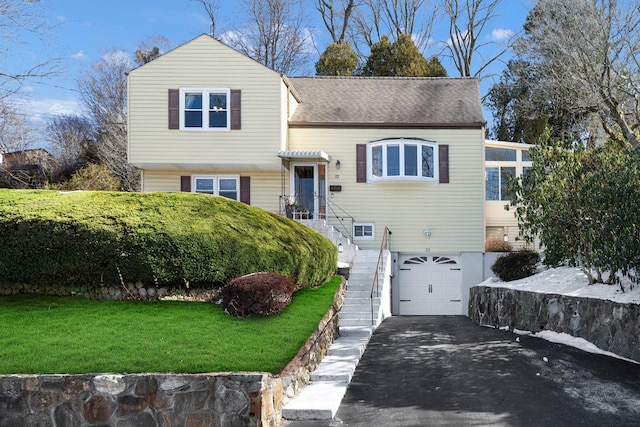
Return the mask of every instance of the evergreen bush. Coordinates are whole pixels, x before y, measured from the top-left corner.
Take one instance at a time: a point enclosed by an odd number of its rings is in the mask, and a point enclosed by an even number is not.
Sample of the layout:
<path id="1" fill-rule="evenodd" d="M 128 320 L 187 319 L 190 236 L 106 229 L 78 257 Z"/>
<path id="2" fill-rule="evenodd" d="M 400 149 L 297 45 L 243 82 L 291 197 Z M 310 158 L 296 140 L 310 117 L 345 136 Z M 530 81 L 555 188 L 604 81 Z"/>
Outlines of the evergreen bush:
<path id="1" fill-rule="evenodd" d="M 4 237 L 0 249 L 0 283 L 37 285 L 43 289 L 49 287 L 76 288 L 81 286 L 96 289 L 140 283 L 146 286 L 189 287 L 219 287 L 239 276 L 260 271 L 277 272 L 292 278 L 297 287 L 318 287 L 336 272 L 337 250 L 331 242 L 319 233 L 284 217 L 222 197 L 187 193 L 147 193 L 30 191 L 0 190 L 0 234 Z"/>
<path id="2" fill-rule="evenodd" d="M 491 268 L 491 269 L 501 280 L 506 282 L 520 279 L 531 276 L 536 273 L 537 265 L 540 260 L 539 254 L 537 252 L 529 250 L 519 250 L 521 251 L 512 252 L 506 255 L 499 257 Z"/>

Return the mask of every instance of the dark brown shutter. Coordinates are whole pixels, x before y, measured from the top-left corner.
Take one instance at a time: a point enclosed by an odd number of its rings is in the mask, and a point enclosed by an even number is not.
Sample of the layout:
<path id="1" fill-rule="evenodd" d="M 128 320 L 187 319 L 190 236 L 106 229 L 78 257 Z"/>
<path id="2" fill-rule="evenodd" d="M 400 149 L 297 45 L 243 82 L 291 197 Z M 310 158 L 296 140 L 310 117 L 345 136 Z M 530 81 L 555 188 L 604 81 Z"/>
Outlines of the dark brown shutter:
<path id="1" fill-rule="evenodd" d="M 246 204 L 250 205 L 250 176 L 240 176 L 240 201 Z"/>
<path id="2" fill-rule="evenodd" d="M 366 144 L 356 144 L 356 181 L 359 183 L 367 183 L 367 165 L 366 158 L 367 150 Z"/>
<path id="3" fill-rule="evenodd" d="M 230 129 L 233 130 L 241 130 L 241 90 L 231 90 L 230 93 L 230 113 L 231 118 Z"/>
<path id="4" fill-rule="evenodd" d="M 449 145 L 439 145 L 439 183 L 449 183 Z"/>
<path id="5" fill-rule="evenodd" d="M 181 176 L 180 179 L 180 191 L 183 192 L 191 192 L 191 176 Z"/>
<path id="6" fill-rule="evenodd" d="M 168 129 L 179 129 L 180 116 L 179 105 L 179 89 L 168 89 Z"/>

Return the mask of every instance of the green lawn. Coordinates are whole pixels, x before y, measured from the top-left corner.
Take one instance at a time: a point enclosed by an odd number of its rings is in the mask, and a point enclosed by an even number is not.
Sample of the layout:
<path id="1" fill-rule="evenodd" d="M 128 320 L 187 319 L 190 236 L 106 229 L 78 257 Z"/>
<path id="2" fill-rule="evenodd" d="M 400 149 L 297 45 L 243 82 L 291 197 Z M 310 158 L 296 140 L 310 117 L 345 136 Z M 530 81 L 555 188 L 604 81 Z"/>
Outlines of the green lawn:
<path id="1" fill-rule="evenodd" d="M 330 307 L 341 278 L 336 277 L 318 289 L 303 289 L 295 293 L 292 303 L 279 316 L 254 316 L 244 319 L 238 319 L 224 313 L 218 304 L 207 303 L 166 301 L 148 302 L 132 301 L 98 301 L 75 297 L 53 297 L 34 295 L 0 297 L 0 374 L 47 374 L 168 372 L 179 373 L 259 371 L 277 373 L 294 357 Z"/>

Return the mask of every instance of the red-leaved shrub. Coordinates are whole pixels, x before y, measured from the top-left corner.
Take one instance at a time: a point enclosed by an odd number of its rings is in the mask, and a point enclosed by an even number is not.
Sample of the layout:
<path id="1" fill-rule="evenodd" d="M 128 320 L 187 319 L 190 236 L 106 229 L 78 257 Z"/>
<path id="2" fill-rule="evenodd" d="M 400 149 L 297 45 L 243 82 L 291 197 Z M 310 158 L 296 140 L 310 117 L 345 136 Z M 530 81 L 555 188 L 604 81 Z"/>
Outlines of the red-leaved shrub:
<path id="1" fill-rule="evenodd" d="M 262 272 L 242 276 L 232 280 L 222 288 L 221 294 L 222 300 L 222 308 L 229 314 L 238 317 L 246 317 L 253 314 L 271 315 L 280 313 L 291 303 L 292 295 L 295 290 L 295 284 L 289 277 L 276 273 L 266 273 Z"/>
<path id="2" fill-rule="evenodd" d="M 501 238 L 493 237 L 488 237 L 485 242 L 485 252 L 511 252 L 512 248 L 511 244 L 507 241 L 505 241 Z"/>

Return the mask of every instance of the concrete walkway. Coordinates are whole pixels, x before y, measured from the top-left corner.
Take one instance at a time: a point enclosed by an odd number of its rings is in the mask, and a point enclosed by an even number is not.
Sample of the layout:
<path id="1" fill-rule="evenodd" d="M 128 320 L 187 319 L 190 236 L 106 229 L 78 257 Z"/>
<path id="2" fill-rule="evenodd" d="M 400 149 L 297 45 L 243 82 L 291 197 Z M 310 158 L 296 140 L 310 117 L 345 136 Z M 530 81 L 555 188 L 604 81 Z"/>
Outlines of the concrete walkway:
<path id="1" fill-rule="evenodd" d="M 533 337 L 520 337 L 508 332 L 477 326 L 464 316 L 416 316 L 412 317 L 393 317 L 385 320 L 372 336 L 334 419 L 325 421 L 285 421 L 282 425 L 286 427 L 353 426 L 620 426 L 636 426 L 640 424 L 640 365 L 601 355 L 595 355 Z M 317 399 L 325 399 L 327 395 L 319 395 Z"/>
<path id="2" fill-rule="evenodd" d="M 378 251 L 358 251 L 354 259 L 345 294 L 344 304 L 340 313 L 340 336 L 329 348 L 327 354 L 318 367 L 310 376 L 310 384 L 297 396 L 283 408 L 283 417 L 290 420 L 331 420 L 335 415 L 375 327 L 372 320 L 372 309 L 377 315 L 380 305 L 380 298 L 374 298 L 372 307 L 371 291 L 372 281 L 378 258 Z"/>

